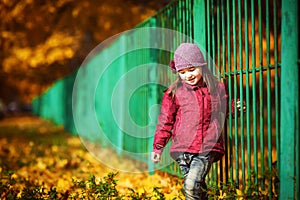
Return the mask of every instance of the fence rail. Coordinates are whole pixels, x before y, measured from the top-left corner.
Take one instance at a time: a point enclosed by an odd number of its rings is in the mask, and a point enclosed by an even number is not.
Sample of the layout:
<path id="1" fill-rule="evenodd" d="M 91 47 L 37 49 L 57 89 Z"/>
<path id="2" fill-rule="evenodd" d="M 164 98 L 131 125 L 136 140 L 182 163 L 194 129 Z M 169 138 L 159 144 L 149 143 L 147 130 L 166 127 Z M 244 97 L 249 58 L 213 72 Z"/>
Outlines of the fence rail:
<path id="1" fill-rule="evenodd" d="M 275 186 L 274 179 L 267 176 L 270 171 L 278 173 L 282 184 L 288 183 L 296 186 L 287 193 L 281 188 L 281 199 L 299 197 L 299 169 L 294 162 L 287 165 L 288 174 L 283 171 L 284 161 L 290 161 L 288 156 L 283 155 L 288 141 L 295 140 L 288 152 L 294 156 L 294 160 L 299 161 L 299 114 L 295 112 L 290 116 L 284 111 L 294 109 L 299 112 L 299 94 L 295 91 L 288 91 L 290 86 L 295 89 L 299 88 L 298 77 L 299 70 L 298 33 L 298 21 L 288 19 L 298 19 L 297 15 L 298 4 L 296 0 L 292 0 L 288 2 L 276 0 L 223 0 L 179 0 L 171 3 L 155 15 L 140 24 L 132 30 L 113 38 L 113 43 L 106 44 L 92 53 L 81 68 L 70 76 L 56 82 L 52 88 L 33 101 L 34 109 L 36 114 L 52 120 L 58 124 L 62 124 L 73 133 L 79 133 L 93 141 L 97 141 L 105 147 L 113 147 L 121 155 L 131 156 L 145 163 L 150 171 L 155 169 L 147 154 L 151 149 L 156 117 L 159 111 L 156 105 L 160 103 L 163 89 L 176 78 L 169 72 L 164 71 L 176 48 L 182 42 L 195 42 L 206 51 L 206 57 L 210 67 L 212 63 L 217 65 L 211 69 L 219 79 L 225 82 L 228 87 L 229 101 L 239 99 L 246 104 L 246 113 L 235 110 L 235 116 L 230 116 L 226 121 L 223 133 L 226 145 L 226 154 L 223 160 L 213 166 L 208 179 L 213 182 L 225 182 L 232 179 L 242 190 L 246 188 L 255 171 L 254 179 L 260 190 L 266 190 L 271 198 L 279 192 Z M 178 167 L 170 158 L 166 150 L 164 154 L 165 160 L 164 170 L 170 173 L 180 175 Z M 287 124 L 294 126 L 287 129 L 292 132 L 286 136 L 282 132 Z M 75 129 L 77 119 L 84 125 L 84 129 Z M 97 129 L 90 124 L 94 122 L 99 126 L 103 135 L 97 133 Z M 140 131 L 145 137 L 127 134 L 132 131 L 136 133 Z M 290 104 L 283 103 L 281 97 L 287 98 Z M 126 86 L 135 90 L 129 90 L 120 84 L 124 82 Z M 285 179 L 284 176 L 292 176 L 295 180 Z M 88 115 L 89 111 L 94 112 L 96 116 Z M 291 32 L 281 31 L 288 27 Z M 77 112 L 74 118 L 70 113 Z M 288 50 L 288 43 L 293 47 Z M 291 24 L 296 26 L 291 30 Z M 91 100 L 93 105 L 87 104 Z M 291 76 L 291 82 L 287 76 Z"/>

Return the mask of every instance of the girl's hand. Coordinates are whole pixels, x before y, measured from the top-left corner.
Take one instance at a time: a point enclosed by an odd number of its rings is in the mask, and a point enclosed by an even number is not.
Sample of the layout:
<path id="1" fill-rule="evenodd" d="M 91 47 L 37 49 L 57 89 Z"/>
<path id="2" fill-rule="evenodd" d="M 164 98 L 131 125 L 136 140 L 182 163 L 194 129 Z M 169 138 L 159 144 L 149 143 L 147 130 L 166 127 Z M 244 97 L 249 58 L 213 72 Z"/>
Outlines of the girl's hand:
<path id="1" fill-rule="evenodd" d="M 155 152 L 152 152 L 151 154 L 151 158 L 154 163 L 156 163 L 160 162 L 161 158 L 161 155 Z"/>
<path id="2" fill-rule="evenodd" d="M 244 100 L 243 102 L 243 109 L 241 109 L 241 104 L 240 99 L 237 99 L 236 105 L 237 109 L 241 112 L 241 111 L 245 112 L 246 110 L 246 105 Z"/>

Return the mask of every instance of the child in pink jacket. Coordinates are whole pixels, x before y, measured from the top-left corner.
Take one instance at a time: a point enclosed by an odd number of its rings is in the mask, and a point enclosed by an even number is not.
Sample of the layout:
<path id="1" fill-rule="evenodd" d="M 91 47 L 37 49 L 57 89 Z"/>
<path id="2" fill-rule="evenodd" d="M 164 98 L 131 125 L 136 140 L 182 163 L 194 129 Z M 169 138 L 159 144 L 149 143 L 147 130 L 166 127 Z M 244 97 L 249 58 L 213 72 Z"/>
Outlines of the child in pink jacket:
<path id="1" fill-rule="evenodd" d="M 225 116 L 226 118 L 227 96 L 224 84 L 218 81 L 209 70 L 202 54 L 198 46 L 192 43 L 182 43 L 176 50 L 174 54 L 174 61 L 169 62 L 172 71 L 178 74 L 178 78 L 165 92 L 162 101 L 161 111 L 156 129 L 151 157 L 155 163 L 160 161 L 162 152 L 171 137 L 172 143 L 170 150 L 170 154 L 173 159 L 177 161 L 184 177 L 184 188 L 186 199 L 207 199 L 205 178 L 210 169 L 212 163 L 220 160 L 224 153 L 224 148 L 221 133 Z M 239 108 L 239 101 L 237 105 Z"/>

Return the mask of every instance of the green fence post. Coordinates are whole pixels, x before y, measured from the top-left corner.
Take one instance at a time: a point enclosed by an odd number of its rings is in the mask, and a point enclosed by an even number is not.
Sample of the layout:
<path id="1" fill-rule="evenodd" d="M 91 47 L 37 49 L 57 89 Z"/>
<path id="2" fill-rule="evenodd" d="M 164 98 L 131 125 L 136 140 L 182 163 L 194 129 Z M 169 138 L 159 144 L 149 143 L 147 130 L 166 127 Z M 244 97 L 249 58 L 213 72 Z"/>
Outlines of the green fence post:
<path id="1" fill-rule="evenodd" d="M 201 46 L 200 47 L 206 48 L 206 29 L 205 18 L 206 20 L 205 13 L 205 4 L 204 0 L 195 0 L 194 3 L 194 10 L 193 8 L 194 14 L 193 12 L 194 16 L 194 39 L 197 44 Z"/>
<path id="2" fill-rule="evenodd" d="M 299 199 L 299 82 L 298 78 L 299 74 L 298 49 L 298 0 L 282 0 L 282 33 L 281 60 L 281 104 L 280 111 L 281 115 L 280 120 L 281 127 L 280 128 L 280 160 L 279 168 L 280 190 L 280 200 L 293 199 Z"/>

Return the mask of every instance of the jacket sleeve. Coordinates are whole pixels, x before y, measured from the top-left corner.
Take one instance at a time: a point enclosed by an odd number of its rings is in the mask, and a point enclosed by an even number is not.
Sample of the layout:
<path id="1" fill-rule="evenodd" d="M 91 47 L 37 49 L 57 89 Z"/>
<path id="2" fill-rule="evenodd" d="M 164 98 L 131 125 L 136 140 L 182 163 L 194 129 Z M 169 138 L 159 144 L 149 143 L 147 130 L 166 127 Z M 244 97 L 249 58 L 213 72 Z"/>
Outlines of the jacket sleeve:
<path id="1" fill-rule="evenodd" d="M 176 105 L 175 101 L 172 96 L 172 95 L 165 92 L 162 100 L 162 104 L 160 114 L 158 118 L 158 122 L 156 128 L 154 139 L 153 148 L 153 152 L 155 152 L 161 154 L 164 148 L 168 142 L 172 134 L 173 126 L 175 122 L 176 114 L 177 108 L 176 110 Z"/>

